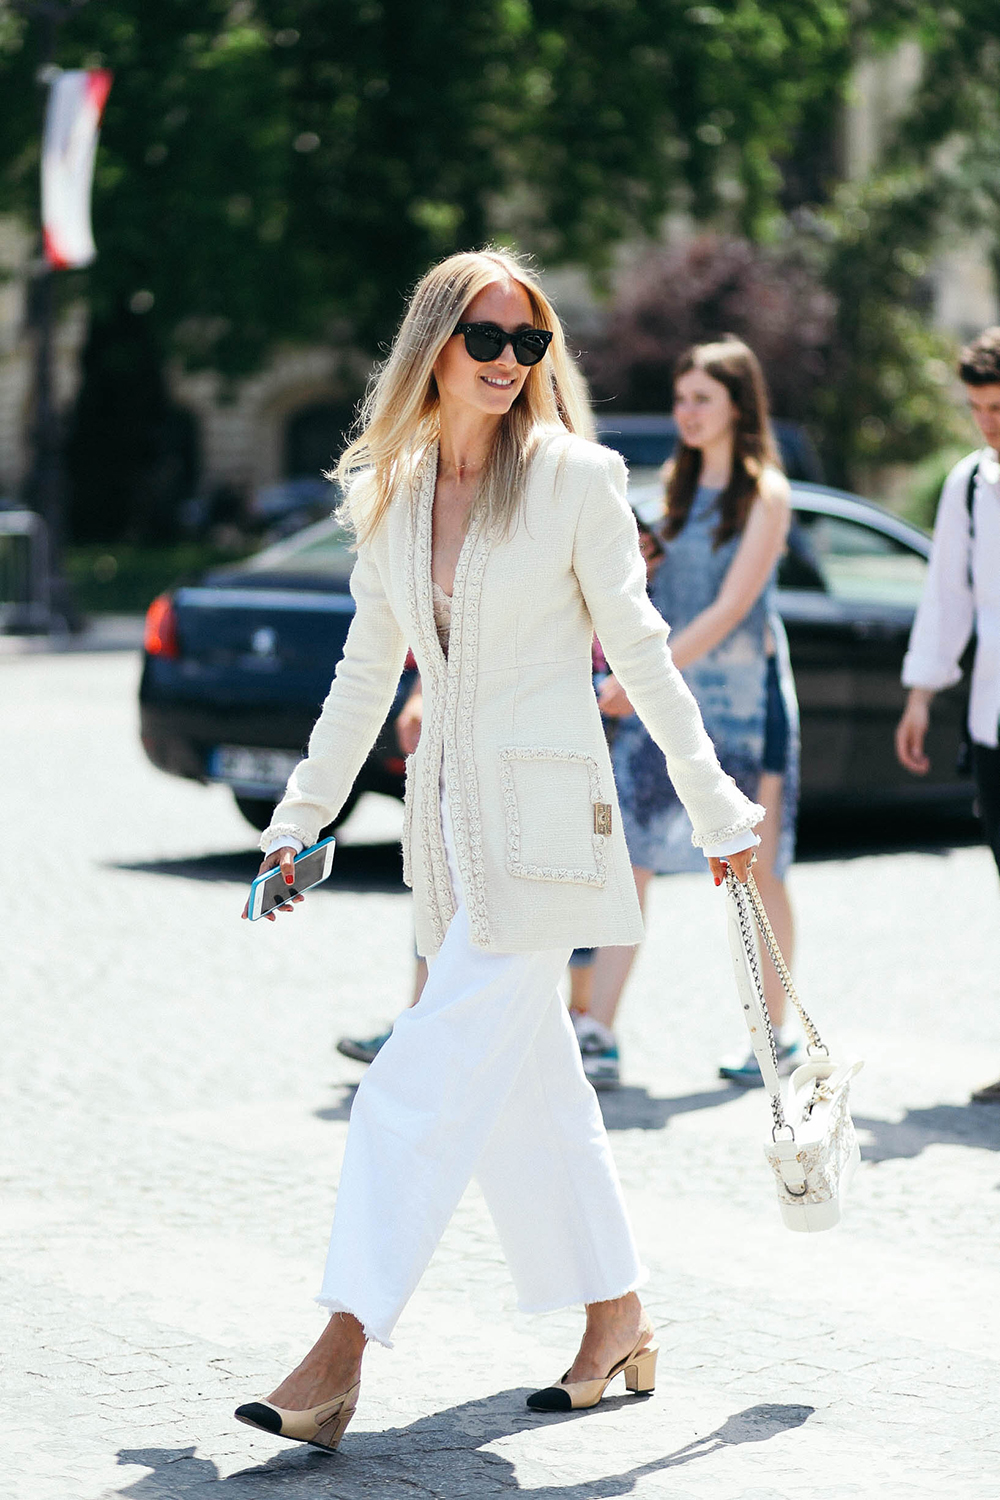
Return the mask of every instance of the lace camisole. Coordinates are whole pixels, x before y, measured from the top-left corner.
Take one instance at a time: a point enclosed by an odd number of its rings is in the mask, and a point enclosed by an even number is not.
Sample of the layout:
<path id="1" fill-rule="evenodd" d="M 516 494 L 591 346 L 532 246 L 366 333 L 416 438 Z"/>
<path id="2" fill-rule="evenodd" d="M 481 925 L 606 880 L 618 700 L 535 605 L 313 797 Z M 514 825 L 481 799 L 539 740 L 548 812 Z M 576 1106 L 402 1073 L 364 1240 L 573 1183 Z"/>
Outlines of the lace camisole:
<path id="1" fill-rule="evenodd" d="M 452 599 L 441 587 L 438 583 L 432 580 L 432 595 L 435 624 L 442 651 L 446 659 L 448 655 L 452 614 Z"/>

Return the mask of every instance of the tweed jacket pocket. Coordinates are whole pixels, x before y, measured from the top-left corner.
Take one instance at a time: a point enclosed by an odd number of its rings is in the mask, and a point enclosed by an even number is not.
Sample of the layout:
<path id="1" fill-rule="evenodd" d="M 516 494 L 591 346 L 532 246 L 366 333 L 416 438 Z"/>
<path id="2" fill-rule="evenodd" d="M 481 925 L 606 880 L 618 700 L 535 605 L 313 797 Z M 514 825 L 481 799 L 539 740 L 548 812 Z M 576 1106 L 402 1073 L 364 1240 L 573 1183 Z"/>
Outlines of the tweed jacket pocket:
<path id="1" fill-rule="evenodd" d="M 604 887 L 607 878 L 606 847 L 613 808 L 603 799 L 598 761 L 586 753 L 569 749 L 505 747 L 499 751 L 507 848 L 507 872 L 520 878 Z"/>

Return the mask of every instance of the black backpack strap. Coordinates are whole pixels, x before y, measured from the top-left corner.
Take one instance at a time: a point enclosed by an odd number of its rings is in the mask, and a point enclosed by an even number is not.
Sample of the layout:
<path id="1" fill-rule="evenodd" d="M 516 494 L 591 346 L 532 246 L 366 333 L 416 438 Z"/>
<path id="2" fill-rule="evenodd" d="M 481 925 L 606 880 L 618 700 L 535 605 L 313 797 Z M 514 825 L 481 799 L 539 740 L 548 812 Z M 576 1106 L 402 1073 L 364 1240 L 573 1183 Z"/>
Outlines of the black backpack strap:
<path id="1" fill-rule="evenodd" d="M 968 521 L 969 546 L 967 570 L 969 586 L 973 588 L 973 572 L 972 559 L 975 533 L 974 528 L 974 503 L 976 483 L 980 465 L 978 458 L 970 472 L 967 484 L 966 495 L 966 506 Z"/>

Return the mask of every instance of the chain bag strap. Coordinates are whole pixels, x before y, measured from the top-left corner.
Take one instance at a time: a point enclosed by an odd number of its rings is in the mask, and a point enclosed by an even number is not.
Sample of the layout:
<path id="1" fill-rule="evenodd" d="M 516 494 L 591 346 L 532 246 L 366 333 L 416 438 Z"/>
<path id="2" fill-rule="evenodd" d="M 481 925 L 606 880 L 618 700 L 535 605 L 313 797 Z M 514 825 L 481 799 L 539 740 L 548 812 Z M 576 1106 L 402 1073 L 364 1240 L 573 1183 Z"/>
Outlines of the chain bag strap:
<path id="1" fill-rule="evenodd" d="M 729 870 L 726 877 L 729 938 L 738 993 L 763 1081 L 769 1095 L 773 1124 L 765 1153 L 774 1173 L 782 1216 L 787 1227 L 805 1232 L 830 1228 L 840 1220 L 839 1198 L 860 1158 L 848 1101 L 850 1078 L 862 1067 L 861 1062 L 839 1063 L 833 1061 L 815 1025 L 799 999 L 751 873 L 745 885 Z M 786 1096 L 779 1073 L 776 1044 L 764 997 L 755 932 L 755 924 L 781 983 L 799 1015 L 808 1039 L 808 1062 L 796 1069 L 788 1081 Z"/>

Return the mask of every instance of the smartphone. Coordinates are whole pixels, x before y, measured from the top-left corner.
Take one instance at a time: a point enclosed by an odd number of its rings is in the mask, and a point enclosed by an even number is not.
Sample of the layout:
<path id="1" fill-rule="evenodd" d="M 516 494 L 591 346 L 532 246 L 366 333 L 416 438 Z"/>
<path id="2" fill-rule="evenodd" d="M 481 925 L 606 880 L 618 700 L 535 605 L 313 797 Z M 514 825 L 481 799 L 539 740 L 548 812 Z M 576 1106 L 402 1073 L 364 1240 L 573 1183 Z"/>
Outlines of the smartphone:
<path id="1" fill-rule="evenodd" d="M 286 884 L 280 866 L 276 865 L 270 871 L 256 877 L 251 885 L 248 907 L 248 915 L 251 922 L 265 916 L 288 901 L 291 897 L 301 894 L 327 878 L 331 871 L 336 840 L 331 836 L 297 855 L 294 861 L 295 878 L 292 885 Z"/>

